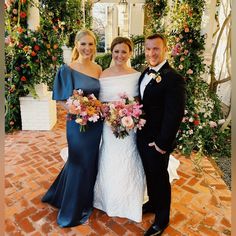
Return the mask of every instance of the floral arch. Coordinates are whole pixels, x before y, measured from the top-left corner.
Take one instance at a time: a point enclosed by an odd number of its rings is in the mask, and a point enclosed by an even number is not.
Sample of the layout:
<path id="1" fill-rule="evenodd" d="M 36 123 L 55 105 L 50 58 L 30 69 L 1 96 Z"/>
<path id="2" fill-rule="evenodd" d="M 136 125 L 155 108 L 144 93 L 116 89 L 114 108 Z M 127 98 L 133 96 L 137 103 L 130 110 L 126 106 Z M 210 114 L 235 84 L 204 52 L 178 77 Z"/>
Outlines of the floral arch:
<path id="1" fill-rule="evenodd" d="M 223 83 L 228 83 L 226 87 L 229 91 L 231 74 L 230 61 L 230 49 L 231 2 L 225 1 L 186 0 L 180 1 L 162 0 L 158 1 L 146 0 L 144 4 L 144 26 L 143 35 L 159 30 L 169 35 L 170 59 L 174 67 L 185 77 L 188 84 L 188 99 L 185 117 L 178 135 L 178 149 L 188 155 L 194 150 L 207 155 L 230 156 L 231 110 L 230 97 L 226 98 L 222 91 Z M 34 85 L 44 82 L 51 86 L 57 69 L 63 62 L 62 45 L 73 46 L 73 34 L 82 27 L 92 28 L 92 17 L 91 13 L 93 5 L 100 1 L 79 0 L 69 1 L 49 1 L 7 0 L 5 4 L 5 53 L 6 57 L 5 84 L 5 99 L 6 103 L 5 126 L 7 133 L 21 128 L 21 119 L 19 97 L 34 93 Z M 29 28 L 28 22 L 30 15 L 28 10 L 39 6 L 40 18 L 40 27 L 33 30 Z M 222 100 L 227 110 L 223 113 Z M 135 1 L 129 0 L 128 4 L 135 4 Z M 219 60 L 221 66 L 216 66 Z M 222 44 L 223 37 L 226 44 Z M 214 27 L 210 26 L 214 21 Z M 117 5 L 120 1 L 115 1 Z"/>

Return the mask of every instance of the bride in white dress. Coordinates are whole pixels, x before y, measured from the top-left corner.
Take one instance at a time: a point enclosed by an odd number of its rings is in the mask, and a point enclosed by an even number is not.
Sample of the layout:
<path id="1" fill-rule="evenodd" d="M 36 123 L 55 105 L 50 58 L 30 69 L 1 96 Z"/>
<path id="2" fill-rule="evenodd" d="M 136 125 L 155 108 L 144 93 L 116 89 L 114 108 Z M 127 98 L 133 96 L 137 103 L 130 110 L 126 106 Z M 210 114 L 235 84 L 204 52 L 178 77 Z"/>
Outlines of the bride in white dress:
<path id="1" fill-rule="evenodd" d="M 114 134 L 112 133 L 111 128 L 104 123 L 102 138 L 99 154 L 98 172 L 94 190 L 94 207 L 107 213 L 108 216 L 115 217 L 123 217 L 138 222 L 142 222 L 142 204 L 148 200 L 146 193 L 146 183 L 145 176 L 141 160 L 136 145 L 136 135 L 133 131 L 123 139 L 116 138 Z M 114 65 L 104 71 L 101 76 L 100 81 L 100 94 L 99 99 L 103 102 L 117 101 L 119 98 L 119 94 L 124 92 L 130 96 L 134 97 L 138 96 L 138 80 L 141 74 L 126 64 L 131 55 L 132 49 L 132 45 L 129 39 L 121 37 L 118 37 L 113 40 L 111 47 L 113 61 Z M 179 165 L 179 161 L 172 156 L 170 156 L 168 171 L 170 176 L 170 181 L 179 178 L 176 171 Z M 67 156 L 67 150 L 63 149 L 61 153 L 64 160 Z"/>

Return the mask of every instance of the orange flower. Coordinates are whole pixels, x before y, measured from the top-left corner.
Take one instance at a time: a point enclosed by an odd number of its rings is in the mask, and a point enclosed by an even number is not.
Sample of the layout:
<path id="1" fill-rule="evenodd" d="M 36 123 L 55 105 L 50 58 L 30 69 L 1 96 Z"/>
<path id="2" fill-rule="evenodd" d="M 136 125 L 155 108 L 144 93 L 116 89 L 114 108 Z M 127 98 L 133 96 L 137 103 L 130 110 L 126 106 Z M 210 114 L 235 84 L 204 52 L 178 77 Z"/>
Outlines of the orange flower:
<path id="1" fill-rule="evenodd" d="M 34 51 L 32 51 L 31 54 L 32 57 L 36 56 L 38 54 Z"/>
<path id="2" fill-rule="evenodd" d="M 23 4 L 26 3 L 26 0 L 21 0 L 22 5 Z"/>
<path id="3" fill-rule="evenodd" d="M 90 116 L 94 115 L 95 113 L 96 115 L 96 111 L 94 107 L 87 107 L 86 111 L 87 109 L 87 114 Z"/>
<path id="4" fill-rule="evenodd" d="M 20 34 L 24 32 L 24 29 L 22 27 L 18 27 L 17 30 L 19 34 L 20 32 Z"/>
<path id="5" fill-rule="evenodd" d="M 55 49 L 59 48 L 58 47 L 58 44 L 54 44 L 53 47 Z"/>
<path id="6" fill-rule="evenodd" d="M 23 49 L 24 52 L 28 52 L 29 50 L 29 46 L 25 46 Z"/>

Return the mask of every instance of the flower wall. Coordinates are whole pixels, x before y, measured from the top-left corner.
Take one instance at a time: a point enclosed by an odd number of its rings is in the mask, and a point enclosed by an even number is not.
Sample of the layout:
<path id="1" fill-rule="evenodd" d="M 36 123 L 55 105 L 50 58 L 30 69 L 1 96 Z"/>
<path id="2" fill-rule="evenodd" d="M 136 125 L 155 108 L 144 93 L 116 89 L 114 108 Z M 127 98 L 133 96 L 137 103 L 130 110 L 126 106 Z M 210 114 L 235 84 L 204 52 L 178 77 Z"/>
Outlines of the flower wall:
<path id="1" fill-rule="evenodd" d="M 204 56 L 203 58 L 205 39 L 205 35 L 201 35 L 201 20 L 205 4 L 204 0 L 187 0 L 183 1 L 178 1 L 173 9 L 171 17 L 172 21 L 168 30 L 170 40 L 169 43 L 172 49 L 171 53 L 172 63 L 175 68 L 183 75 L 186 80 L 187 86 L 187 100 L 185 114 L 177 137 L 178 143 L 178 148 L 185 154 L 189 155 L 194 150 L 195 150 L 206 155 L 229 155 L 230 149 L 230 129 L 221 130 L 221 127 L 224 122 L 224 117 L 222 112 L 220 100 L 215 93 L 210 90 L 209 85 L 203 80 L 203 73 L 208 71 L 208 69 L 204 63 Z"/>
<path id="2" fill-rule="evenodd" d="M 209 85 L 203 80 L 203 73 L 208 73 L 208 69 L 204 63 L 204 56 L 203 58 L 205 39 L 205 35 L 201 35 L 201 20 L 205 5 L 205 0 L 185 0 L 181 1 L 173 1 L 168 16 L 165 20 L 169 22 L 163 32 L 168 36 L 168 42 L 170 54 L 169 60 L 175 69 L 185 78 L 187 86 L 187 100 L 185 114 L 177 138 L 178 144 L 178 148 L 184 155 L 190 155 L 193 150 L 206 155 L 223 156 L 230 156 L 230 127 L 224 130 L 220 129 L 224 122 L 224 118 L 221 107 L 221 103 L 216 94 L 210 90 Z M 157 29 L 152 29 L 153 24 L 149 24 L 146 28 L 152 28 L 146 31 L 157 32 Z M 156 21 L 160 21 L 155 25 L 160 25 L 164 18 L 160 17 L 156 17 Z M 163 11 L 163 7 L 160 4 L 160 11 Z M 161 33 L 164 29 L 160 28 Z M 149 4 L 150 0 L 146 2 Z"/>
<path id="3" fill-rule="evenodd" d="M 21 119 L 19 97 L 28 95 L 29 93 L 36 97 L 34 86 L 41 83 L 46 83 L 51 91 L 55 75 L 59 67 L 63 62 L 61 46 L 65 44 L 71 47 L 74 43 L 74 37 L 76 33 L 83 25 L 83 15 L 81 9 L 81 0 L 74 1 L 70 0 L 66 1 L 39 1 L 40 25 L 34 32 L 28 28 L 27 21 L 29 14 L 28 8 L 33 5 L 33 1 L 27 0 L 9 0 L 5 2 L 5 91 L 5 129 L 7 133 L 16 129 L 21 129 Z"/>
<path id="4" fill-rule="evenodd" d="M 5 84 L 5 105 L 6 109 L 5 116 L 5 129 L 7 132 L 22 128 L 21 127 L 21 122 L 19 97 L 24 96 L 30 93 L 34 96 L 36 96 L 34 86 L 43 82 L 49 85 L 51 84 L 55 75 L 57 69 L 62 62 L 62 51 L 59 45 L 58 39 L 56 35 L 51 34 L 52 32 L 45 30 L 44 25 L 43 25 L 34 31 L 28 29 L 27 21 L 28 13 L 28 7 L 30 6 L 31 2 L 27 0 L 22 0 L 18 1 L 10 0 L 5 3 Z M 51 29 L 53 29 L 53 25 L 51 24 Z"/>

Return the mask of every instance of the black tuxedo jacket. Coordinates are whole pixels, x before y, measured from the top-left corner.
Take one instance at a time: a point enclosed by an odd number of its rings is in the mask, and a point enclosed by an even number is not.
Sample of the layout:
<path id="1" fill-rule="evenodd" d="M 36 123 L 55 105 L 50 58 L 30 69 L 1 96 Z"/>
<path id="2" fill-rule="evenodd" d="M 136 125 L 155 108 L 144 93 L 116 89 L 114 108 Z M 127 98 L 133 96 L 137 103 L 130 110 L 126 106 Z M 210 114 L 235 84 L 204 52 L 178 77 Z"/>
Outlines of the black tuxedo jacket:
<path id="1" fill-rule="evenodd" d="M 166 62 L 159 71 L 162 80 L 158 83 L 153 79 L 149 82 L 144 91 L 143 98 L 141 102 L 143 105 L 144 115 L 144 119 L 146 119 L 146 123 L 142 130 L 138 132 L 138 136 L 144 137 L 149 142 L 155 142 L 159 148 L 168 152 L 174 151 L 175 143 L 175 139 L 181 122 L 184 114 L 186 96 L 185 85 L 185 81 L 183 77 L 179 74 Z M 139 81 L 139 88 L 143 78 L 145 74 L 148 70 L 148 67 L 141 75 Z"/>

